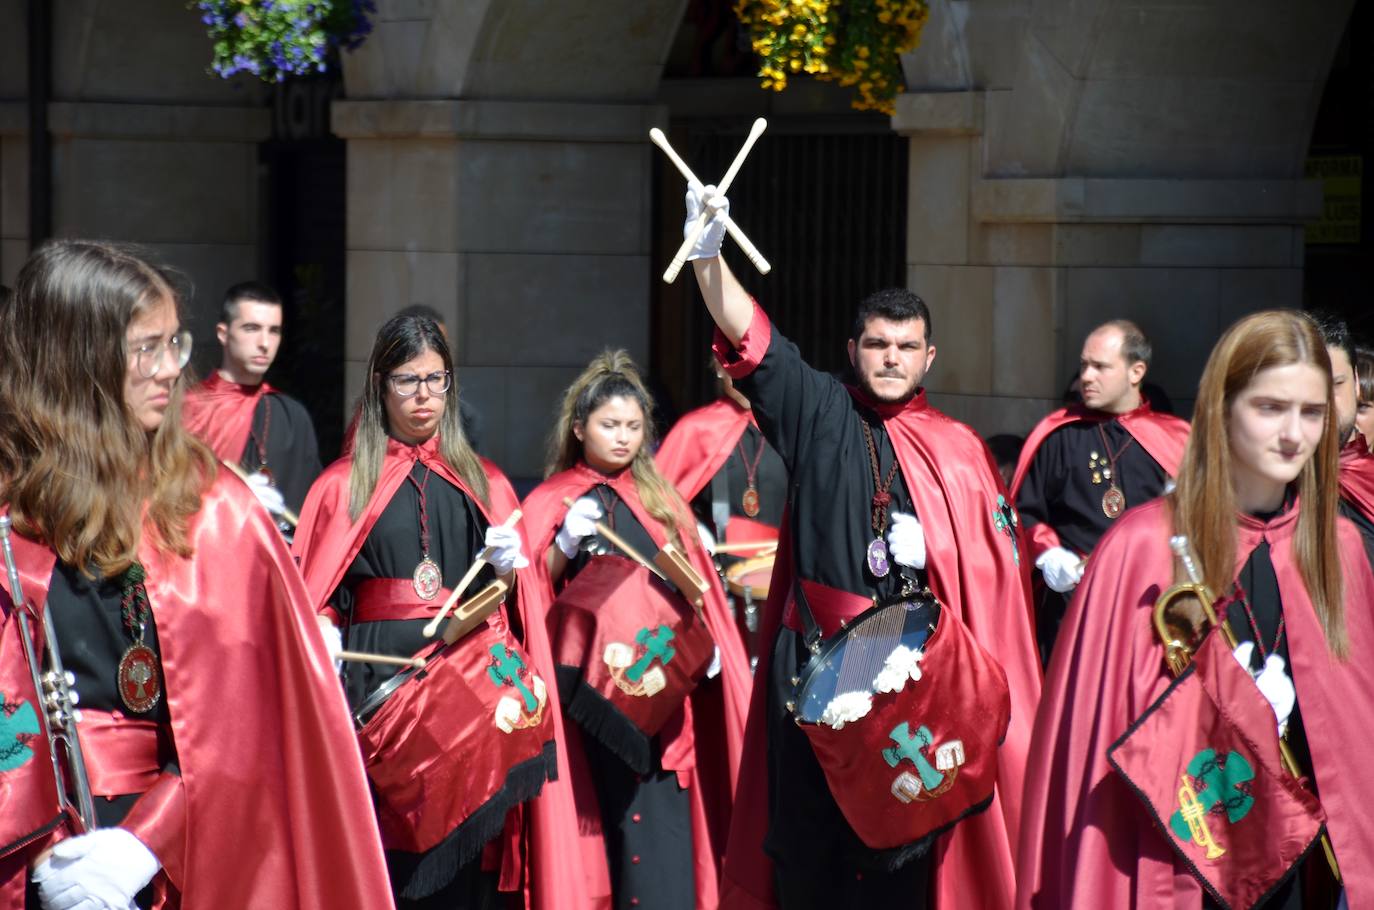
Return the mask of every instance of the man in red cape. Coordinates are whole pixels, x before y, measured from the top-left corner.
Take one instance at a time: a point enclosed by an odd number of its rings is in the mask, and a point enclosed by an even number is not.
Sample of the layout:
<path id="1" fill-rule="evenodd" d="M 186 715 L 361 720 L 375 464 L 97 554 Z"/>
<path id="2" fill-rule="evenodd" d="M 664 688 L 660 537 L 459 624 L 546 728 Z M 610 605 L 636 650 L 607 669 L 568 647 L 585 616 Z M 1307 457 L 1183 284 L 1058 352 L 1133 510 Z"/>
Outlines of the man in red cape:
<path id="1" fill-rule="evenodd" d="M 1038 638 L 1043 662 L 1047 664 L 1070 593 L 1082 574 L 1084 559 L 1124 509 L 1157 497 L 1178 468 L 1190 426 L 1185 420 L 1154 411 L 1141 391 L 1152 354 L 1150 343 L 1135 323 L 1115 319 L 1095 328 L 1085 339 L 1079 364 L 1084 404 L 1054 411 L 1036 426 L 1023 447 L 1012 483 L 1012 495 L 1031 542 L 1031 562 L 1040 572 L 1035 600 Z"/>
<path id="2" fill-rule="evenodd" d="M 1107 750 L 1172 683 L 1152 621 L 1156 598 L 1175 581 L 1175 561 L 1168 541 L 1174 529 L 1168 505 L 1162 498 L 1132 510 L 1102 539 L 1064 620 L 1063 641 L 1049 668 L 1031 745 L 1018 862 L 1018 908 L 1201 906 L 1202 891 L 1126 783 L 1111 771 Z M 1238 570 L 1262 545 L 1267 545 L 1282 603 L 1290 660 L 1319 793 L 1351 908 L 1374 903 L 1374 816 L 1362 809 L 1374 779 L 1367 761 L 1350 744 L 1365 741 L 1374 725 L 1374 665 L 1366 657 L 1374 646 L 1374 614 L 1357 608 L 1344 611 L 1350 657 L 1333 659 L 1299 571 L 1293 546 L 1300 508 L 1294 506 L 1268 522 L 1246 516 L 1238 518 L 1236 555 Z M 1374 601 L 1374 585 L 1353 526 L 1341 521 L 1339 533 L 1347 605 L 1358 606 Z"/>
<path id="3" fill-rule="evenodd" d="M 703 681 L 658 735 L 662 746 L 661 767 L 677 774 L 679 785 L 690 793 L 696 905 L 703 910 L 719 906 L 719 869 L 735 797 L 750 683 L 748 662 L 718 584 L 712 584 L 704 598 L 703 613 L 722 660 L 719 681 Z M 529 613 L 548 621 L 553 587 L 545 557 L 568 511 L 564 498 L 575 500 L 601 483 L 609 486 L 661 548 L 668 541 L 662 527 L 645 509 L 629 468 L 614 476 L 603 475 L 582 463 L 546 480 L 524 500 L 526 526 L 530 529 L 531 569 L 539 574 L 539 603 Z M 589 773 L 581 750 L 575 744 L 569 749 L 574 763 L 572 780 L 579 793 L 577 801 L 582 817 L 580 849 L 576 851 L 582 858 L 590 885 L 598 890 L 609 907 L 610 888 L 597 799 Z M 715 570 L 703 548 L 694 539 L 684 540 L 692 566 L 704 578 L 713 579 Z M 693 527 L 689 515 L 680 516 L 685 527 Z M 585 734 L 569 729 L 568 735 L 574 739 Z"/>
<path id="4" fill-rule="evenodd" d="M 298 512 L 311 485 L 321 471 L 318 444 L 310 416 L 302 404 L 263 381 L 277 354 L 282 336 L 282 303 L 275 290 L 254 282 L 243 282 L 228 289 L 216 331 L 223 352 L 220 368 L 186 393 L 182 413 L 184 426 L 210 446 L 219 460 L 242 467 L 251 477 L 250 483 L 269 510 L 279 517 L 287 510 Z"/>
<path id="5" fill-rule="evenodd" d="M 367 510 L 353 523 L 348 516 L 351 458 L 344 457 L 327 467 L 316 484 L 297 530 L 292 549 L 303 567 L 310 605 L 335 622 L 338 618 L 328 602 L 361 549 L 372 527 L 418 459 L 476 503 L 491 526 L 504 522 L 518 508 L 518 500 L 506 476 L 491 462 L 479 458 L 489 483 L 489 503 L 483 503 L 440 456 L 437 435 L 416 447 L 389 440 L 380 475 Z M 577 836 L 577 820 L 572 803 L 564 735 L 555 686 L 547 686 L 553 712 L 558 753 L 558 782 L 546 783 L 540 795 L 509 813 L 502 838 L 500 890 L 523 892 L 523 906 L 536 910 L 591 907 L 576 857 L 566 848 Z M 538 588 L 532 568 L 516 570 L 516 597 L 523 644 L 541 678 L 552 681 L 555 675 L 547 633 L 530 606 L 530 592 Z M 516 523 L 523 540 L 529 540 L 520 523 Z"/>
<path id="6" fill-rule="evenodd" d="M 196 908 L 247 907 L 315 908 L 392 907 L 391 893 L 355 736 L 301 579 L 276 529 L 243 484 L 223 471 L 205 495 L 190 532 L 194 559 L 165 557 L 144 534 L 138 549 L 158 637 L 178 772 L 163 771 L 121 824 L 152 849 L 163 868 L 153 882 L 161 906 Z M 37 851 L 65 833 L 52 798 L 52 768 L 42 736 L 26 736 L 29 753 L 16 768 L 0 767 L 0 850 L 17 848 L 0 859 L 0 909 L 23 910 L 26 867 Z M 6 704 L 0 723 L 21 717 L 22 703 L 36 704 L 18 638 L 17 615 L 7 597 L 0 634 L 0 684 Z M 43 608 L 56 556 L 46 547 L 17 537 L 14 547 L 26 601 Z M 270 555 L 268 559 L 235 561 L 227 572 L 221 556 L 247 550 Z M 89 748 L 87 761 L 118 769 L 120 762 Z"/>
<path id="7" fill-rule="evenodd" d="M 860 906 L 896 901 L 907 907 L 1009 906 L 1015 890 L 1013 854 L 1019 823 L 1024 755 L 1041 682 L 1029 617 L 1029 575 L 1018 521 L 986 446 L 971 429 L 931 408 L 919 383 L 934 358 L 928 309 L 906 290 L 881 291 L 861 303 L 850 342 L 850 358 L 863 388 L 848 388 L 805 364 L 795 346 L 776 331 L 718 255 L 723 221 L 717 214 L 692 252 L 699 285 L 717 327 L 715 356 L 752 404 L 765 435 L 783 456 L 793 487 L 761 632 L 768 647 L 757 668 L 740 785 L 741 803 L 734 815 L 722 905 L 731 908 Z M 908 845 L 897 860 L 865 848 L 839 812 L 808 742 L 783 708 L 807 650 L 792 592 L 802 588 L 826 637 L 874 603 L 901 595 L 903 566 L 923 571 L 933 592 L 1004 669 L 1011 695 L 1011 724 L 998 754 L 996 791 L 989 810 L 963 820 L 922 856 L 919 845 Z M 687 233 L 691 232 L 706 189 L 689 188 Z M 717 197 L 705 203 L 723 215 L 725 201 Z"/>
<path id="8" fill-rule="evenodd" d="M 1339 479 L 1341 494 L 1341 514 L 1351 520 L 1360 531 L 1370 563 L 1374 567 L 1374 458 L 1356 424 L 1358 401 L 1357 380 L 1354 369 L 1354 346 L 1351 334 L 1345 322 L 1328 314 L 1322 314 L 1315 318 L 1323 336 L 1332 365 L 1333 399 L 1335 405 L 1338 437 L 1343 444 L 1340 454 Z"/>

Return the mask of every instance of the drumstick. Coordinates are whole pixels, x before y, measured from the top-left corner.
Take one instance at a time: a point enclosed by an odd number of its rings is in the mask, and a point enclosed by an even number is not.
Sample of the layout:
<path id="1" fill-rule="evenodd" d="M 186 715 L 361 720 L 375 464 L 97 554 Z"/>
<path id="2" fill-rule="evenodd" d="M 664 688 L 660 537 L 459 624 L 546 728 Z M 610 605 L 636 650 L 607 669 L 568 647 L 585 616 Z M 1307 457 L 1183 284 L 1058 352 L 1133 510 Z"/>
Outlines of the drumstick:
<path id="1" fill-rule="evenodd" d="M 662 278 L 665 283 L 672 283 L 676 278 L 697 240 L 712 216 L 703 199 L 703 208 L 692 231 L 687 235 Z M 759 118 L 754 121 L 749 134 L 736 157 L 717 188 L 718 195 L 725 195 L 753 145 L 766 128 L 768 122 L 763 118 Z"/>
<path id="2" fill-rule="evenodd" d="M 228 468 L 237 476 L 246 483 L 249 483 L 249 478 L 246 472 L 239 465 L 225 460 L 221 460 L 221 464 Z M 284 508 L 282 514 L 282 518 L 294 528 L 299 524 L 299 517 L 288 508 Z"/>
<path id="3" fill-rule="evenodd" d="M 771 270 L 771 265 L 762 255 L 755 246 L 727 213 L 724 222 L 727 231 L 758 271 L 762 274 L 768 274 Z M 662 150 L 690 184 L 704 185 L 696 176 L 671 146 L 662 130 L 656 127 L 650 130 L 650 140 Z"/>
<path id="4" fill-rule="evenodd" d="M 627 556 L 647 569 L 663 581 L 668 580 L 657 566 L 646 559 L 603 522 L 597 521 L 594 525 L 598 533 L 615 546 L 624 552 Z M 570 509 L 574 504 L 572 498 L 564 497 L 564 502 Z"/>
<path id="5" fill-rule="evenodd" d="M 438 613 L 423 629 L 424 637 L 433 637 L 437 632 L 440 624 L 481 570 L 495 553 L 495 548 L 490 546 L 483 549 L 460 580 Z M 500 527 L 511 528 L 522 517 L 522 511 L 517 507 Z"/>
<path id="6" fill-rule="evenodd" d="M 777 540 L 752 541 L 721 545 L 714 548 L 713 553 L 718 554 L 728 554 L 740 552 L 776 550 L 778 545 Z"/>
<path id="7" fill-rule="evenodd" d="M 425 661 L 417 657 L 405 657 L 356 651 L 342 650 L 336 654 L 336 659 L 344 661 L 375 663 L 422 669 L 425 665 Z"/>

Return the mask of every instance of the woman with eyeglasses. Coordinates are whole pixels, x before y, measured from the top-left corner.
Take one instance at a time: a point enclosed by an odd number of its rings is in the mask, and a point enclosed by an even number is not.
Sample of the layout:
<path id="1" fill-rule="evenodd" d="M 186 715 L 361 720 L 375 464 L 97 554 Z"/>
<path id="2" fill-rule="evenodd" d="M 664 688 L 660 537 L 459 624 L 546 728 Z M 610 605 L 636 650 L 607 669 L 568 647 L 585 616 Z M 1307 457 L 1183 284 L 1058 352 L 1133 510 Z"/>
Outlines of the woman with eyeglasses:
<path id="1" fill-rule="evenodd" d="M 355 717 L 398 906 L 405 908 L 479 908 L 499 906 L 502 891 L 527 891 L 535 906 L 573 906 L 572 861 L 550 842 L 535 841 L 523 813 L 552 814 L 538 830 L 576 836 L 570 798 L 552 785 L 532 808 L 526 803 L 558 775 L 557 710 L 548 646 L 542 627 L 527 623 L 522 613 L 528 562 L 522 550 L 515 493 L 500 470 L 474 453 L 461 431 L 451 351 L 436 323 L 422 316 L 398 315 L 381 326 L 372 350 L 354 445 L 325 470 L 306 496 L 293 547 L 327 635 L 353 652 L 424 661 L 424 673 L 387 663 L 350 660 L 342 665 L 343 686 Z M 446 603 L 456 598 L 455 616 L 492 592 L 494 610 L 461 637 L 446 642 L 447 625 L 425 631 Z M 457 590 L 480 555 L 485 564 L 465 588 Z"/>
<path id="2" fill-rule="evenodd" d="M 209 450 L 184 432 L 178 420 L 191 337 L 181 328 L 178 296 L 163 273 L 126 249 L 84 240 L 46 244 L 23 265 L 13 294 L 0 303 L 0 504 L 12 525 L 13 572 L 0 603 L 0 846 L 0 907 L 295 907 L 386 906 L 390 899 L 377 831 L 366 814 L 368 794 L 346 713 L 298 573 L 268 514 L 245 484 L 218 468 Z M 81 714 L 75 726 L 82 761 L 64 759 L 34 679 L 55 669 L 44 639 L 73 681 Z M 26 610 L 19 611 L 11 578 L 17 576 Z M 81 779 L 89 782 L 90 802 L 79 795 Z"/>

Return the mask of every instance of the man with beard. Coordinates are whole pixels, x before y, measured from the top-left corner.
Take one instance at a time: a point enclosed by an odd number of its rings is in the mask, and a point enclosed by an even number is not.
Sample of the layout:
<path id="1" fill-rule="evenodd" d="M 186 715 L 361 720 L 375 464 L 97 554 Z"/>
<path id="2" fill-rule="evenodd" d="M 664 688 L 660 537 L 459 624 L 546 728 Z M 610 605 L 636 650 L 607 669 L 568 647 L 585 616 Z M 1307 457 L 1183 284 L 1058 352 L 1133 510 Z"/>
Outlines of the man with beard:
<path id="1" fill-rule="evenodd" d="M 1332 394 L 1335 405 L 1338 441 L 1341 446 L 1339 480 L 1341 490 L 1340 513 L 1354 523 L 1359 530 L 1372 566 L 1374 566 L 1374 458 L 1356 424 L 1358 405 L 1358 386 L 1354 368 L 1355 352 L 1352 336 L 1345 322 L 1331 314 L 1321 313 L 1314 317 L 1326 345 L 1333 373 Z"/>
<path id="2" fill-rule="evenodd" d="M 1036 624 L 1042 660 L 1047 665 L 1070 594 L 1081 578 L 1086 560 L 1102 535 L 1127 508 L 1157 497 L 1178 467 L 1188 432 L 1187 421 L 1153 410 L 1141 390 L 1153 349 L 1136 324 L 1120 318 L 1096 327 L 1085 339 L 1080 359 L 1081 404 L 1058 409 L 1039 423 L 1023 448 L 1012 484 L 1012 494 L 1028 533 L 1035 567 L 1040 570 L 1045 589 L 1037 595 Z"/>
<path id="3" fill-rule="evenodd" d="M 859 305 L 847 349 L 858 387 L 849 387 L 808 365 L 749 296 L 718 254 L 728 205 L 713 189 L 693 185 L 687 196 L 689 234 L 704 203 L 714 212 L 692 253 L 697 280 L 717 330 L 713 347 L 722 366 L 750 402 L 763 435 L 781 456 L 791 480 L 778 557 L 761 630 L 764 652 L 757 671 L 738 794 L 756 805 L 738 807 L 733 817 L 721 903 L 726 908 L 901 906 L 1008 906 L 1014 892 L 1013 859 L 1026 745 L 1040 682 L 1029 618 L 1028 575 L 1016 520 L 987 448 L 972 430 L 930 407 L 921 384 L 935 357 L 930 314 L 922 298 L 903 288 L 876 292 Z M 807 735 L 786 709 L 818 633 L 833 641 L 841 628 L 876 604 L 900 601 L 911 579 L 929 587 L 944 607 L 940 622 L 966 625 L 981 648 L 1000 664 L 1010 696 L 1010 728 L 996 754 L 996 791 L 980 814 L 971 814 L 945 833 L 890 849 L 872 849 L 850 823 Z M 963 677 L 941 680 L 940 697 L 960 704 L 970 691 Z"/>
<path id="4" fill-rule="evenodd" d="M 187 393 L 182 412 L 186 427 L 210 446 L 221 461 L 242 468 L 255 492 L 286 532 L 291 525 L 282 521 L 287 511 L 298 513 L 309 489 L 322 470 L 315 431 L 309 414 L 303 405 L 263 381 L 277 355 L 282 339 L 283 308 L 280 297 L 269 286 L 245 281 L 227 289 L 216 333 L 223 352 L 220 368 Z"/>

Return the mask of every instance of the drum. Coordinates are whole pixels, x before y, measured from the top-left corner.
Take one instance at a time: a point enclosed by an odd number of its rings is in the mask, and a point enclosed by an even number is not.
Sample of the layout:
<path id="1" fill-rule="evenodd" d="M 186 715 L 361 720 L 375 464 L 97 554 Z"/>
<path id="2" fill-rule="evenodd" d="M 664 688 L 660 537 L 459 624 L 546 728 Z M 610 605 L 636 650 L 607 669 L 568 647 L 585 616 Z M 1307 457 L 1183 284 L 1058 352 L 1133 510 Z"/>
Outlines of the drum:
<path id="1" fill-rule="evenodd" d="M 420 898 L 444 884 L 442 870 L 447 864 L 462 865 L 480 855 L 483 846 L 501 831 L 508 809 L 539 793 L 545 780 L 556 775 L 553 720 L 545 682 L 536 674 L 499 614 L 453 644 L 441 643 L 419 655 L 428 659 L 423 670 L 408 670 L 396 676 L 365 701 L 356 714 L 365 766 L 373 788 L 383 845 L 388 850 L 416 854 L 406 866 L 406 881 L 392 882 L 405 897 Z"/>
<path id="2" fill-rule="evenodd" d="M 990 804 L 996 779 L 998 746 L 1005 735 L 1011 713 L 1005 671 L 974 639 L 957 615 L 943 608 L 928 590 L 897 602 L 872 607 L 813 649 L 813 656 L 803 669 L 787 707 L 813 747 L 838 806 L 860 839 L 873 850 L 898 852 L 884 860 L 894 867 L 925 852 L 935 835 Z"/>
<path id="3" fill-rule="evenodd" d="M 735 619 L 752 666 L 757 663 L 760 648 L 759 635 L 759 619 L 763 604 L 767 601 L 776 552 L 740 560 L 727 567 L 722 574 L 733 603 Z"/>
<path id="4" fill-rule="evenodd" d="M 593 557 L 559 594 L 550 613 L 550 622 L 560 695 L 568 715 L 639 774 L 651 771 L 650 742 L 689 696 L 710 664 L 715 644 L 702 616 L 680 595 L 638 563 L 616 554 Z"/>

